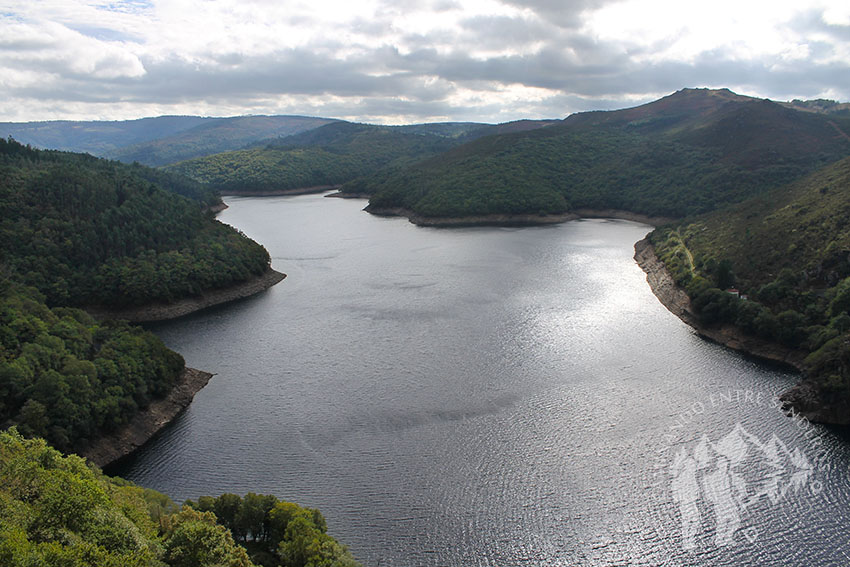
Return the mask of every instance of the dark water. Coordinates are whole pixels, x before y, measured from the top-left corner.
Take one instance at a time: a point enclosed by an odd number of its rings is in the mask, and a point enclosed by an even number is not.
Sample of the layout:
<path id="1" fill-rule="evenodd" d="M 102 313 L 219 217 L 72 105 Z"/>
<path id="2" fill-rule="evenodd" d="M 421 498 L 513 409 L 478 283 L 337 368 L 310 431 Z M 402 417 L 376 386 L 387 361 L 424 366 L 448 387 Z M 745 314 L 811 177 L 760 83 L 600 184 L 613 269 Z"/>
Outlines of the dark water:
<path id="1" fill-rule="evenodd" d="M 649 227 L 624 221 L 582 220 L 550 228 L 420 229 L 401 219 L 382 219 L 360 212 L 363 202 L 309 197 L 231 200 L 221 218 L 266 245 L 287 280 L 259 296 L 154 328 L 192 366 L 218 373 L 182 417 L 119 472 L 179 500 L 206 494 L 263 492 L 323 510 L 332 530 L 366 565 L 850 565 L 850 454 L 846 440 L 824 428 L 788 418 L 777 409 L 772 397 L 795 382 L 795 375 L 750 360 L 701 339 L 657 302 L 632 258 L 634 244 Z"/>

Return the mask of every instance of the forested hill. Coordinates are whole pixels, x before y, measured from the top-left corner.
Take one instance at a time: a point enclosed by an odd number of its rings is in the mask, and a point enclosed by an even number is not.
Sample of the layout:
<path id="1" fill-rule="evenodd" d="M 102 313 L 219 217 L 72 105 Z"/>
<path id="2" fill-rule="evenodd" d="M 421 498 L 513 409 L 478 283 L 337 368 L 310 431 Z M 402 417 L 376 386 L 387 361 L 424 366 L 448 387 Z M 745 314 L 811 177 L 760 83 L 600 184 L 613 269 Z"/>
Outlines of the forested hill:
<path id="1" fill-rule="evenodd" d="M 0 140 L 0 264 L 12 280 L 37 288 L 52 305 L 102 305 L 119 307 L 159 301 L 168 302 L 206 290 L 228 286 L 266 272 L 269 260 L 266 249 L 214 219 L 203 210 L 209 194 L 201 193 L 201 201 L 188 198 L 163 188 L 185 189 L 195 186 L 187 180 L 176 182 L 175 176 L 138 166 L 129 166 L 84 155 L 31 149 L 10 140 Z"/>
<path id="2" fill-rule="evenodd" d="M 0 139 L 0 427 L 18 423 L 25 433 L 43 436 L 64 450 L 84 448 L 90 440 L 125 425 L 139 409 L 166 395 L 178 380 L 184 366 L 181 356 L 167 349 L 157 337 L 140 329 L 116 323 L 97 323 L 84 312 L 70 306 L 119 307 L 171 301 L 242 282 L 265 272 L 270 265 L 266 249 L 204 212 L 210 199 L 218 200 L 195 183 L 167 173 L 78 154 L 32 149 L 11 140 Z M 166 188 L 192 195 L 188 198 Z"/>
<path id="3" fill-rule="evenodd" d="M 84 452 L 93 441 L 126 425 L 139 409 L 144 409 L 155 400 L 165 397 L 176 384 L 185 365 L 180 355 L 166 348 L 157 337 L 139 328 L 120 323 L 98 323 L 82 310 L 62 307 L 49 308 L 36 290 L 13 283 L 6 276 L 0 287 L 0 429 L 16 424 L 25 435 L 44 437 L 53 445 L 65 451 Z"/>
<path id="4" fill-rule="evenodd" d="M 798 405 L 798 409 L 817 412 L 813 417 L 835 422 L 850 423 L 850 257 L 850 158 L 845 158 L 796 182 L 740 204 L 679 225 L 656 230 L 651 237 L 657 252 L 681 286 L 687 289 L 705 325 L 732 323 L 747 333 L 811 353 L 805 362 L 810 396 Z M 744 301 L 722 290 L 734 286 L 749 297 Z"/>
<path id="5" fill-rule="evenodd" d="M 369 176 L 383 169 L 395 170 L 438 154 L 477 137 L 500 131 L 518 131 L 540 128 L 548 125 L 553 121 L 519 121 L 496 126 L 472 123 L 445 123 L 402 126 L 381 126 L 343 122 L 337 122 L 295 135 L 270 141 L 266 145 L 249 149 L 218 154 L 174 164 L 165 169 L 182 174 L 209 185 L 225 194 L 276 192 L 313 187 L 338 185 L 362 176 Z"/>
<path id="6" fill-rule="evenodd" d="M 397 171 L 388 171 L 345 187 L 343 191 L 373 194 L 370 206 L 373 210 L 403 208 L 423 217 L 456 217 L 501 213 L 559 213 L 575 208 L 616 208 L 656 216 L 679 217 L 706 212 L 732 202 L 739 202 L 793 180 L 850 154 L 850 118 L 795 110 L 766 100 L 743 97 L 725 90 L 686 89 L 647 105 L 619 111 L 581 113 L 558 124 L 531 131 L 485 137 Z"/>

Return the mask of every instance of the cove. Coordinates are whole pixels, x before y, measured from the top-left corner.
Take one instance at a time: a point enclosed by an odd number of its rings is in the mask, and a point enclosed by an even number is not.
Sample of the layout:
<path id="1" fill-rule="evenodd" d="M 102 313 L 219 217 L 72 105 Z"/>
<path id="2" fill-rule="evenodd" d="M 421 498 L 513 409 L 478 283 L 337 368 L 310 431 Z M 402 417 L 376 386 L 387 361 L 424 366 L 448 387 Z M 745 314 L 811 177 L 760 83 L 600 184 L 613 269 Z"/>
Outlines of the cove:
<path id="1" fill-rule="evenodd" d="M 181 500 L 207 494 L 261 492 L 323 510 L 333 533 L 366 565 L 641 565 L 838 564 L 850 554 L 850 449 L 834 430 L 787 418 L 773 399 L 799 379 L 796 374 L 755 361 L 704 340 L 657 302 L 633 258 L 633 247 L 651 228 L 627 221 L 592 219 L 542 227 L 434 229 L 414 226 L 403 219 L 374 217 L 360 211 L 363 202 L 310 196 L 230 199 L 220 218 L 268 247 L 274 268 L 289 277 L 260 295 L 151 327 L 193 367 L 217 373 L 184 414 L 115 473 Z M 718 514 L 718 502 L 732 503 L 731 513 Z"/>

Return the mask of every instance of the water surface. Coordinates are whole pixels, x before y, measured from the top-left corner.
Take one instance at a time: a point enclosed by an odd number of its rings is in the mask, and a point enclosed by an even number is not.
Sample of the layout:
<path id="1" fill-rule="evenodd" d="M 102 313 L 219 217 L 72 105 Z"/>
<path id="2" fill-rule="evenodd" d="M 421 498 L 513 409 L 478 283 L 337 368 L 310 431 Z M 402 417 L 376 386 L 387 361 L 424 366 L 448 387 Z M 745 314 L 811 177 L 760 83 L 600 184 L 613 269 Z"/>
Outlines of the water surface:
<path id="1" fill-rule="evenodd" d="M 306 196 L 273 198 L 232 198 L 220 218 L 264 244 L 287 279 L 259 296 L 153 327 L 166 343 L 183 354 L 189 365 L 217 373 L 185 414 L 119 471 L 134 481 L 165 492 L 178 501 L 206 494 L 261 492 L 321 509 L 337 537 L 366 565 L 410 566 L 847 564 L 850 560 L 849 446 L 825 428 L 794 422 L 777 409 L 772 397 L 796 381 L 795 374 L 756 362 L 700 338 L 656 301 L 633 259 L 633 245 L 650 227 L 625 221 L 583 220 L 550 227 L 442 229 L 417 228 L 403 219 L 376 218 L 360 211 L 364 202 Z"/>

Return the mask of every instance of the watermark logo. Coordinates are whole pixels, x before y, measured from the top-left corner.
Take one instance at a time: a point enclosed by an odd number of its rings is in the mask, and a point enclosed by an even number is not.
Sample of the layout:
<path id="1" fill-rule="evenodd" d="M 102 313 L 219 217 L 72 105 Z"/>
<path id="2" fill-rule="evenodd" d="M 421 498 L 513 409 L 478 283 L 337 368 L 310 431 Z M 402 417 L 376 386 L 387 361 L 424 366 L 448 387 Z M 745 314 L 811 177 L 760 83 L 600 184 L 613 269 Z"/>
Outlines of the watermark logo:
<path id="1" fill-rule="evenodd" d="M 681 530 L 684 549 L 696 548 L 696 537 L 707 528 L 701 510 L 711 509 L 715 532 L 714 541 L 717 546 L 734 546 L 740 539 L 739 532 L 752 543 L 758 536 L 752 531 L 742 530 L 747 509 L 763 498 L 775 505 L 780 503 L 789 491 L 797 491 L 807 486 L 813 475 L 813 466 L 805 454 L 798 447 L 791 450 L 775 434 L 764 442 L 748 432 L 738 422 L 727 435 L 714 441 L 705 436 L 691 448 L 680 448 L 674 457 L 670 469 L 672 494 L 681 514 Z"/>
<path id="2" fill-rule="evenodd" d="M 781 512 L 781 506 L 794 507 L 819 494 L 824 487 L 816 464 L 823 448 L 820 429 L 801 416 L 791 414 L 789 422 L 778 429 L 754 435 L 739 421 L 721 428 L 717 428 L 719 415 L 729 415 L 729 410 L 746 412 L 756 405 L 769 406 L 779 412 L 781 404 L 777 399 L 753 391 L 730 390 L 693 404 L 688 410 L 676 415 L 665 434 L 668 441 L 665 460 L 658 464 L 660 487 L 672 499 L 675 530 L 679 531 L 683 548 L 689 552 L 700 546 L 712 545 L 721 548 L 756 544 L 759 539 L 758 528 L 764 529 L 766 515 Z M 681 443 L 683 438 L 691 438 L 691 442 Z"/>

